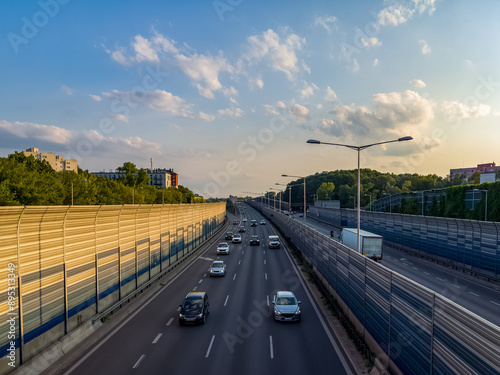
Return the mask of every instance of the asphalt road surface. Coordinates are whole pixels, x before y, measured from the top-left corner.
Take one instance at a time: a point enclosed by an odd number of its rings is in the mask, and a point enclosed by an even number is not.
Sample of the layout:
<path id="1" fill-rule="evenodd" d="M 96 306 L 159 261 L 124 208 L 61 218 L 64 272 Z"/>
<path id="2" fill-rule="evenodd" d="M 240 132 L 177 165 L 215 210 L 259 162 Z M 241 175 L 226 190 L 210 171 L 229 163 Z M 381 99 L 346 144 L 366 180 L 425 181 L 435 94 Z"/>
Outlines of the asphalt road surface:
<path id="1" fill-rule="evenodd" d="M 489 282 L 441 265 L 428 260 L 419 258 L 391 248 L 384 247 L 381 264 L 442 295 L 472 312 L 500 327 L 500 289 L 498 283 Z M 330 237 L 330 231 L 334 228 L 336 239 L 340 233 L 338 229 L 307 217 L 306 223 L 324 235 Z M 298 215 L 294 215 L 296 220 L 304 220 Z"/>
<path id="2" fill-rule="evenodd" d="M 187 268 L 163 287 L 156 297 L 146 302 L 120 326 L 91 350 L 65 374 L 83 375 L 114 374 L 236 374 L 240 375 L 249 374 L 347 374 L 351 373 L 336 344 L 289 257 L 284 249 L 268 249 L 266 236 L 276 233 L 269 224 L 250 227 L 250 219 L 263 219 L 255 210 L 247 206 L 238 219 L 247 218 L 241 244 L 230 244 L 230 254 L 217 256 L 216 251 L 217 242 Z M 178 326 L 179 305 L 187 293 L 192 291 L 204 291 L 208 293 L 210 302 L 210 313 L 204 325 L 192 326 Z M 272 315 L 272 298 L 276 290 L 292 290 L 301 302 L 302 319 L 300 323 L 275 322 Z M 223 259 L 227 265 L 227 272 L 225 277 L 209 278 L 208 268 L 214 259 Z M 260 246 L 249 246 L 249 238 L 253 233 L 260 236 Z M 229 228 L 237 233 L 239 224 Z"/>

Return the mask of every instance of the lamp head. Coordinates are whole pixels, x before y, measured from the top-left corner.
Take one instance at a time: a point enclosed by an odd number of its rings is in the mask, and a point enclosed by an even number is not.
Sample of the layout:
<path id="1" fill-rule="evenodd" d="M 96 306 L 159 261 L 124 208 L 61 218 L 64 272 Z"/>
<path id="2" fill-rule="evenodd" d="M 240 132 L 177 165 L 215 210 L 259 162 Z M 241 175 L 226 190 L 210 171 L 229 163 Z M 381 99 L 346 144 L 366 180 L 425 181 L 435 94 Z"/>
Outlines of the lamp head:
<path id="1" fill-rule="evenodd" d="M 319 144 L 322 143 L 318 140 L 310 139 L 305 143 L 315 144 Z"/>
<path id="2" fill-rule="evenodd" d="M 406 137 L 402 137 L 397 140 L 399 141 L 408 141 L 414 139 L 410 136 L 404 136 Z"/>

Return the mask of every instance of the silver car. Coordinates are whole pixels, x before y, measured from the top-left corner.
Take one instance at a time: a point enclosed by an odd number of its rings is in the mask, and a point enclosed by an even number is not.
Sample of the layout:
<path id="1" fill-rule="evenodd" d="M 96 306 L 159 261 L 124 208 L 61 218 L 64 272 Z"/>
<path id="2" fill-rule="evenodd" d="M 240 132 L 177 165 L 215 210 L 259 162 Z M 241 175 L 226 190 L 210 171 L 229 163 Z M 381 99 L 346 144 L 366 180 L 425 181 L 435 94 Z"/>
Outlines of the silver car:
<path id="1" fill-rule="evenodd" d="M 229 253 L 229 245 L 225 242 L 221 243 L 220 242 L 218 246 L 217 247 L 217 254 L 223 254 L 228 255 Z"/>
<path id="2" fill-rule="evenodd" d="M 235 234 L 232 239 L 232 242 L 235 243 L 241 243 L 242 241 L 241 235 L 237 234 Z"/>
<path id="3" fill-rule="evenodd" d="M 226 270 L 226 265 L 224 261 L 219 261 L 217 260 L 212 263 L 212 264 L 209 271 L 209 275 L 210 277 L 217 276 L 225 276 Z"/>
<path id="4" fill-rule="evenodd" d="M 301 301 L 298 301 L 292 291 L 278 291 L 273 299 L 274 309 L 274 319 L 277 321 L 301 321 L 301 313 L 299 305 L 300 305 Z"/>

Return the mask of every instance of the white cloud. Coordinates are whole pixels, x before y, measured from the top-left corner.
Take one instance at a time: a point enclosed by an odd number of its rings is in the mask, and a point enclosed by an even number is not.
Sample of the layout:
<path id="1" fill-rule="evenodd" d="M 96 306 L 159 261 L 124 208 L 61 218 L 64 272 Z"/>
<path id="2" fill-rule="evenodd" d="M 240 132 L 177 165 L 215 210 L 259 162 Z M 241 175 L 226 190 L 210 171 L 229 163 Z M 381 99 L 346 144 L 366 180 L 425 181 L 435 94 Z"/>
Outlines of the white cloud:
<path id="1" fill-rule="evenodd" d="M 89 95 L 93 100 L 98 101 L 102 101 L 102 97 L 98 95 L 93 95 L 91 94 Z"/>
<path id="2" fill-rule="evenodd" d="M 215 115 L 211 114 L 207 114 L 200 111 L 199 113 L 199 117 L 204 120 L 210 122 L 214 120 L 215 120 Z"/>
<path id="3" fill-rule="evenodd" d="M 430 47 L 425 40 L 419 40 L 419 43 L 422 47 L 422 54 L 426 55 L 427 54 L 431 53 L 431 49 Z"/>
<path id="4" fill-rule="evenodd" d="M 126 103 L 137 104 L 143 103 L 152 109 L 160 111 L 165 111 L 174 116 L 185 117 L 191 117 L 191 109 L 192 105 L 185 102 L 185 100 L 166 91 L 157 89 L 153 91 L 133 92 L 123 92 L 115 90 L 108 92 L 102 92 L 102 97 L 113 99 Z"/>
<path id="5" fill-rule="evenodd" d="M 60 127 L 24 122 L 16 122 L 0 121 L 0 134 L 4 137 L 8 137 L 12 144 L 18 143 L 27 144 L 36 144 L 41 142 L 45 142 L 53 144 L 56 151 L 61 150 L 65 157 L 78 159 L 79 163 L 85 158 L 98 157 L 105 155 L 122 155 L 126 156 L 137 155 L 143 156 L 144 154 L 151 155 L 161 154 L 161 148 L 159 144 L 147 141 L 137 137 L 122 138 L 116 137 L 107 137 L 95 130 L 88 130 L 83 132 L 77 131 L 71 131 Z M 66 153 L 70 150 L 77 150 L 72 152 L 78 153 L 81 144 L 88 144 L 92 145 L 90 155 L 87 154 L 89 150 L 85 149 L 85 155 L 72 154 Z"/>
<path id="6" fill-rule="evenodd" d="M 260 88 L 262 89 L 264 85 L 264 83 L 262 79 L 257 79 L 256 81 L 256 85 Z"/>
<path id="7" fill-rule="evenodd" d="M 304 60 L 302 60 L 302 66 L 304 70 L 305 71 L 310 74 L 311 72 L 311 71 L 310 67 L 306 64 Z"/>
<path id="8" fill-rule="evenodd" d="M 113 117 L 118 121 L 128 123 L 128 116 L 126 116 L 122 114 L 114 114 Z"/>
<path id="9" fill-rule="evenodd" d="M 324 27 L 327 32 L 330 33 L 337 30 L 338 29 L 337 22 L 337 18 L 334 16 L 317 16 L 314 21 L 314 25 L 316 26 L 320 26 Z"/>
<path id="10" fill-rule="evenodd" d="M 232 86 L 228 87 L 230 88 L 224 88 L 222 91 L 224 95 L 224 96 L 229 97 L 238 95 L 238 91 Z"/>
<path id="11" fill-rule="evenodd" d="M 159 62 L 159 58 L 155 49 L 150 41 L 140 35 L 137 35 L 134 42 L 132 42 L 132 46 L 136 54 L 136 60 L 139 62 L 145 61 L 157 63 Z"/>
<path id="12" fill-rule="evenodd" d="M 223 87 L 219 80 L 219 72 L 232 72 L 233 68 L 222 55 L 216 56 L 217 57 L 211 56 L 199 55 L 196 53 L 190 56 L 179 54 L 175 56 L 177 63 L 184 73 L 189 76 L 198 89 L 200 94 L 205 97 L 210 98 L 214 97 L 213 91 L 219 90 Z"/>
<path id="13" fill-rule="evenodd" d="M 295 121 L 299 123 L 305 123 L 308 118 L 309 118 L 309 110 L 307 107 L 294 103 L 289 108 L 289 112 L 292 116 Z"/>
<path id="14" fill-rule="evenodd" d="M 317 123 L 317 128 L 325 133 L 326 133 L 339 137 L 343 135 L 344 135 L 344 129 L 333 121 L 332 119 L 323 119 Z"/>
<path id="15" fill-rule="evenodd" d="M 297 60 L 296 51 L 301 49 L 306 40 L 295 34 L 289 34 L 282 38 L 271 29 L 270 29 L 259 35 L 254 35 L 249 37 L 247 41 L 248 43 L 243 57 L 251 63 L 255 63 L 265 59 L 268 61 L 274 71 L 282 71 L 291 82 L 294 78 L 294 74 L 299 71 Z"/>
<path id="16" fill-rule="evenodd" d="M 316 108 L 318 109 L 322 109 L 323 108 L 322 104 L 317 104 Z"/>
<path id="17" fill-rule="evenodd" d="M 352 62 L 351 69 L 354 73 L 355 72 L 359 70 L 359 65 L 356 58 L 354 58 Z"/>
<path id="18" fill-rule="evenodd" d="M 376 57 L 373 62 L 373 67 L 375 67 L 379 65 L 379 61 Z"/>
<path id="19" fill-rule="evenodd" d="M 305 84 L 305 88 L 301 90 L 300 94 L 302 98 L 306 98 L 311 96 L 314 95 L 315 90 L 318 90 L 318 87 L 313 83 L 310 85 L 306 83 L 308 82 L 304 82 Z"/>
<path id="20" fill-rule="evenodd" d="M 277 116 L 279 115 L 279 111 L 272 105 L 266 105 L 268 104 L 264 105 L 266 115 L 273 116 Z"/>
<path id="21" fill-rule="evenodd" d="M 330 114 L 334 115 L 334 119 L 338 126 L 342 127 L 345 134 L 359 139 L 365 136 L 381 138 L 389 136 L 410 134 L 415 136 L 429 125 L 434 118 L 433 104 L 428 100 L 419 95 L 417 92 L 408 90 L 404 92 L 381 93 L 373 95 L 373 101 L 371 105 L 371 109 L 365 106 L 346 105 L 338 104 Z"/>
<path id="22" fill-rule="evenodd" d="M 493 116 L 500 116 L 500 111 L 494 111 L 493 114 Z"/>
<path id="23" fill-rule="evenodd" d="M 243 110 L 240 108 L 225 108 L 227 109 L 222 109 L 217 111 L 221 116 L 240 117 L 243 115 Z"/>
<path id="24" fill-rule="evenodd" d="M 327 88 L 327 92 L 324 98 L 325 101 L 329 102 L 333 102 L 337 101 L 337 96 L 334 90 L 332 89 L 328 86 Z"/>
<path id="25" fill-rule="evenodd" d="M 158 48 L 164 52 L 177 53 L 178 49 L 174 46 L 175 42 L 173 40 L 169 40 L 169 39 L 162 35 L 157 33 L 153 38 L 153 44 L 158 47 Z"/>
<path id="26" fill-rule="evenodd" d="M 469 107 L 462 103 L 458 101 L 444 101 L 441 106 L 442 111 L 448 119 L 466 119 L 471 117 L 476 118 L 487 116 L 491 111 L 491 106 L 480 103 L 476 106 Z"/>
<path id="27" fill-rule="evenodd" d="M 22 139 L 31 139 L 45 141 L 60 144 L 64 144 L 69 142 L 73 136 L 71 131 L 58 127 L 50 125 L 46 125 L 26 122 L 11 122 L 0 120 L 0 129 L 2 133 L 8 133 Z"/>
<path id="28" fill-rule="evenodd" d="M 111 53 L 111 57 L 117 62 L 122 65 L 127 66 L 131 64 L 131 60 L 125 57 L 122 51 L 118 50 L 115 51 Z"/>
<path id="29" fill-rule="evenodd" d="M 284 109 L 286 108 L 286 104 L 282 101 L 278 101 L 276 104 L 276 107 L 280 109 Z"/>
<path id="30" fill-rule="evenodd" d="M 418 79 L 414 79 L 409 82 L 410 84 L 417 88 L 421 88 L 426 87 L 426 85 L 424 81 Z"/>
<path id="31" fill-rule="evenodd" d="M 64 93 L 68 95 L 72 95 L 74 91 L 73 89 L 65 85 L 62 85 L 61 88 Z"/>
<path id="32" fill-rule="evenodd" d="M 378 23 L 382 26 L 395 26 L 404 23 L 412 17 L 416 13 L 422 14 L 427 11 L 428 15 L 432 15 L 436 8 L 435 5 L 436 0 L 414 0 L 406 3 L 394 4 L 387 6 L 378 13 Z"/>
<path id="33" fill-rule="evenodd" d="M 361 43 L 362 43 L 364 47 L 368 48 L 373 47 L 378 47 L 382 45 L 382 43 L 376 37 L 366 38 L 361 37 Z"/>

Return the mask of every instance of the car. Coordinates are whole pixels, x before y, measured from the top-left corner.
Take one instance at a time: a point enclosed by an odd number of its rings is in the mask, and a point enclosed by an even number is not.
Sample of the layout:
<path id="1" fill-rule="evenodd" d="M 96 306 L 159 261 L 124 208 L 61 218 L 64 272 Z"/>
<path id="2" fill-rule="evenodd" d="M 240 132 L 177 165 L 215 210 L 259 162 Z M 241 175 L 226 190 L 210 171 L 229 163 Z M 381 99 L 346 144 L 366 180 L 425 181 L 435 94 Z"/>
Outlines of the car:
<path id="1" fill-rule="evenodd" d="M 232 242 L 235 243 L 241 243 L 242 241 L 241 235 L 239 234 L 235 234 L 232 239 Z"/>
<path id="2" fill-rule="evenodd" d="M 246 232 L 246 228 L 244 226 L 240 226 L 239 228 L 239 232 Z"/>
<path id="3" fill-rule="evenodd" d="M 221 243 L 219 243 L 217 247 L 217 254 L 223 254 L 228 255 L 229 253 L 229 245 L 225 242 Z"/>
<path id="4" fill-rule="evenodd" d="M 238 225 L 238 221 L 236 220 L 234 220 L 233 223 L 233 225 Z"/>
<path id="5" fill-rule="evenodd" d="M 257 221 L 255 220 L 251 220 L 251 224 L 249 225 L 253 226 L 257 226 Z"/>
<path id="6" fill-rule="evenodd" d="M 217 276 L 225 276 L 226 272 L 226 265 L 224 261 L 216 260 L 217 261 L 213 261 L 209 271 L 209 275 L 210 277 Z"/>
<path id="7" fill-rule="evenodd" d="M 298 301 L 293 292 L 289 291 L 277 291 L 273 299 L 274 311 L 274 319 L 277 321 L 301 321 L 301 313 L 299 305 L 301 304 L 301 301 Z"/>
<path id="8" fill-rule="evenodd" d="M 250 245 L 252 246 L 256 245 L 260 245 L 260 241 L 258 236 L 256 235 L 252 235 L 250 238 Z"/>
<path id="9" fill-rule="evenodd" d="M 192 324 L 204 324 L 209 313 L 209 303 L 208 294 L 205 292 L 189 292 L 186 296 L 180 306 L 179 319 L 179 325 Z"/>
<path id="10" fill-rule="evenodd" d="M 279 236 L 275 235 L 269 235 L 268 240 L 268 245 L 270 249 L 275 248 L 280 248 L 280 243 Z"/>
<path id="11" fill-rule="evenodd" d="M 247 222 L 247 220 L 248 219 L 244 218 L 243 217 L 242 222 Z"/>
<path id="12" fill-rule="evenodd" d="M 234 233 L 232 232 L 227 232 L 225 236 L 225 239 L 228 240 L 232 240 Z"/>
<path id="13" fill-rule="evenodd" d="M 260 225 L 266 225 L 266 221 L 265 220 L 261 220 L 260 223 Z"/>

